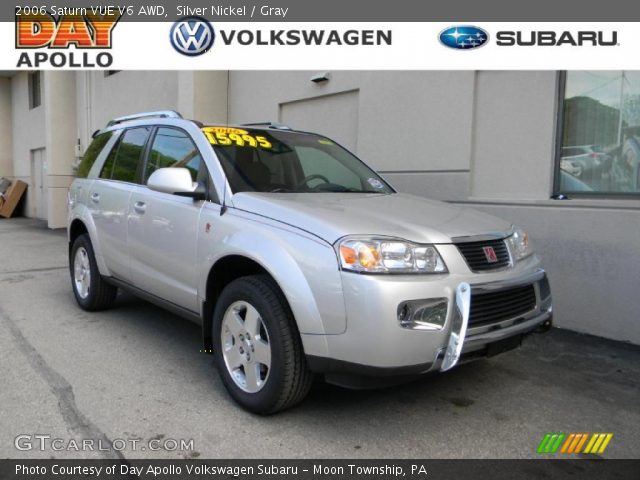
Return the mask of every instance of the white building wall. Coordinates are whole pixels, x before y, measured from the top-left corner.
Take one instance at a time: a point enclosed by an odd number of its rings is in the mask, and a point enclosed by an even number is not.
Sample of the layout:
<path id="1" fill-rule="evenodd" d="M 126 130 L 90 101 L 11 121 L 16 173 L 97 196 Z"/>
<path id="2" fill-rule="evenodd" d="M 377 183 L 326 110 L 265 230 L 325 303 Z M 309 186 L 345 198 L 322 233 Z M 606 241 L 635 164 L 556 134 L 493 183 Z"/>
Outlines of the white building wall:
<path id="1" fill-rule="evenodd" d="M 184 117 L 201 121 L 205 123 L 227 123 L 227 93 L 229 72 L 225 71 L 179 71 L 178 110 Z"/>
<path id="2" fill-rule="evenodd" d="M 230 120 L 237 123 L 283 119 L 283 112 L 294 120 L 292 127 L 321 132 L 354 149 L 359 156 L 380 171 L 398 190 L 445 200 L 480 209 L 522 225 L 528 229 L 549 273 L 554 297 L 555 322 L 560 327 L 640 344 L 640 298 L 636 293 L 640 268 L 640 201 L 575 200 L 563 201 L 551 200 L 557 111 L 557 72 L 333 72 L 330 81 L 320 85 L 309 82 L 314 72 L 240 72 L 230 74 Z M 335 116 L 326 115 L 328 110 L 317 105 L 335 102 Z"/>
<path id="3" fill-rule="evenodd" d="M 11 95 L 11 79 L 0 77 L 0 177 L 13 177 L 13 164 L 12 159 L 13 153 L 12 148 L 12 118 Z"/>
<path id="4" fill-rule="evenodd" d="M 476 105 L 474 119 L 474 146 L 471 176 L 471 199 L 481 199 L 544 200 L 550 198 L 552 190 L 553 166 L 556 127 L 555 123 L 557 108 L 557 72 L 506 72 L 495 72 L 478 72 L 476 86 Z"/>
<path id="5" fill-rule="evenodd" d="M 198 72 L 187 71 L 121 71 L 106 77 L 104 72 L 76 72 L 76 100 L 77 136 L 81 143 L 81 151 L 85 150 L 90 142 L 93 132 L 104 127 L 113 118 L 140 112 L 164 110 L 176 110 L 186 118 L 223 122 L 227 120 L 227 85 L 228 73 L 224 71 Z"/>
<path id="6" fill-rule="evenodd" d="M 76 102 L 76 74 L 72 72 L 57 72 L 53 75 L 49 74 L 44 77 L 44 89 L 45 123 L 47 127 L 45 133 L 46 142 L 47 168 L 46 191 L 47 219 L 49 228 L 59 228 L 66 227 L 66 209 L 68 188 L 73 180 L 73 166 L 75 159 L 75 147 L 77 139 Z"/>
<path id="7" fill-rule="evenodd" d="M 26 204 L 24 213 L 28 216 L 35 216 L 36 207 L 34 200 L 35 194 L 33 186 L 31 167 L 31 151 L 37 149 L 44 149 L 46 145 L 45 114 L 45 99 L 43 94 L 41 105 L 33 109 L 29 109 L 28 73 L 20 72 L 11 78 L 13 139 L 13 177 L 22 180 L 28 184 Z M 43 81 L 47 74 L 43 71 Z"/>
<path id="8" fill-rule="evenodd" d="M 93 132 L 104 127 L 113 118 L 139 112 L 162 110 L 178 110 L 186 117 L 221 122 L 227 122 L 227 87 L 228 75 L 227 71 L 203 72 L 154 71 L 123 71 L 107 76 L 102 72 L 42 72 L 42 106 L 29 110 L 28 76 L 26 72 L 17 73 L 11 80 L 0 77 L 0 123 L 5 115 L 11 116 L 7 123 L 13 127 L 6 130 L 12 141 L 0 143 L 0 162 L 5 162 L 7 167 L 0 163 L 0 173 L 4 170 L 29 184 L 25 215 L 45 218 L 50 228 L 66 227 L 66 195 L 68 187 L 73 179 L 74 169 L 79 157 L 89 145 Z M 35 202 L 39 189 L 35 188 L 31 162 L 32 151 L 42 149 L 45 164 L 42 194 L 45 202 Z M 38 213 L 37 203 L 44 206 L 44 212 Z M 2 88 L 8 81 L 11 88 Z"/>
<path id="9" fill-rule="evenodd" d="M 479 72 L 478 76 L 475 121 L 475 145 L 472 166 L 472 188 L 470 200 L 472 206 L 522 225 L 528 230 L 549 274 L 554 298 L 554 318 L 560 327 L 640 344 L 640 298 L 637 293 L 640 272 L 640 200 L 550 200 L 553 188 L 555 126 L 557 115 L 557 74 L 553 72 Z"/>
<path id="10" fill-rule="evenodd" d="M 78 133 L 84 152 L 94 131 L 105 127 L 109 120 L 124 115 L 139 112 L 158 110 L 178 110 L 179 73 L 174 71 L 121 71 L 106 77 L 104 71 L 94 72 L 76 72 Z"/>

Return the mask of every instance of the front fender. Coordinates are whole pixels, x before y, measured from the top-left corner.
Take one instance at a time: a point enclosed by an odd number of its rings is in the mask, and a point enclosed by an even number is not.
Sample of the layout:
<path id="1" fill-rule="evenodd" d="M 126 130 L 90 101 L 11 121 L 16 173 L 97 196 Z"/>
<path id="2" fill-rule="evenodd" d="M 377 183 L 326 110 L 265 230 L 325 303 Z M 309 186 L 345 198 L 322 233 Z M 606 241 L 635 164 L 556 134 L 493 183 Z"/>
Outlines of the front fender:
<path id="1" fill-rule="evenodd" d="M 225 223 L 209 244 L 208 250 L 215 249 L 213 253 L 207 257 L 208 272 L 217 261 L 230 255 L 238 255 L 246 257 L 261 265 L 275 280 L 283 292 L 294 315 L 301 334 L 337 334 L 344 333 L 346 329 L 346 314 L 342 289 L 342 285 L 335 253 L 330 245 L 313 237 L 298 233 L 293 230 L 243 218 L 230 214 L 224 215 Z M 199 288 L 200 293 L 203 298 L 206 291 L 206 275 L 201 275 L 203 280 Z"/>

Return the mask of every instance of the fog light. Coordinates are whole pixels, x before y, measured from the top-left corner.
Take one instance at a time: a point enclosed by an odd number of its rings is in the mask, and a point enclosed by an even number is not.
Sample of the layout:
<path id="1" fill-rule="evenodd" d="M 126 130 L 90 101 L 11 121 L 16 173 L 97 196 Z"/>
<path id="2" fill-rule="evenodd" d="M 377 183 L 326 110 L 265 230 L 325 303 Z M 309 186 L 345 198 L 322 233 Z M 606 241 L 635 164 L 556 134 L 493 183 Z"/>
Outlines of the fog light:
<path id="1" fill-rule="evenodd" d="M 401 303 L 398 307 L 397 314 L 400 325 L 404 328 L 419 330 L 438 330 L 443 328 L 446 322 L 448 309 L 448 300 L 445 298 L 435 298 L 437 299 L 414 300 Z"/>

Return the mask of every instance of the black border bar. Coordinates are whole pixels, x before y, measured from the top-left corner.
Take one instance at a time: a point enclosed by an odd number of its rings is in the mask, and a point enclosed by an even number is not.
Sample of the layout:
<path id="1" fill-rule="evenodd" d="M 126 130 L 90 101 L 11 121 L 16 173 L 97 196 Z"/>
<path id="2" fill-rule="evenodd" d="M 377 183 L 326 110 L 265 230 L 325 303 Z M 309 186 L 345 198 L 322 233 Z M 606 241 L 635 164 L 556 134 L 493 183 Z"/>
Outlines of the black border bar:
<path id="1" fill-rule="evenodd" d="M 561 459 L 556 456 L 537 460 L 419 460 L 394 459 L 376 460 L 211 460 L 23 460 L 0 460 L 0 477 L 4 480 L 21 479 L 25 480 L 46 479 L 70 480 L 91 479 L 126 480 L 133 479 L 175 480 L 192 479 L 241 480 L 265 479 L 276 480 L 385 480 L 490 479 L 494 480 L 531 479 L 578 479 L 583 480 L 636 479 L 640 468 L 640 460 L 569 459 Z M 228 467 L 234 469 L 227 473 L 213 470 Z M 113 474 L 108 474 L 109 469 L 113 469 Z"/>
<path id="2" fill-rule="evenodd" d="M 175 21 L 186 14 L 178 14 L 177 6 L 206 8 L 207 12 L 198 14 L 211 21 L 226 22 L 261 21 L 279 22 L 284 21 L 307 22 L 447 22 L 458 24 L 468 22 L 613 22 L 618 21 L 631 22 L 640 20 L 640 3 L 627 0 L 582 0 L 578 2 L 550 0 L 523 1 L 503 0 L 459 0 L 454 2 L 434 1 L 396 0 L 391 1 L 375 0 L 358 1 L 330 0 L 188 0 L 181 1 L 165 0 L 150 1 L 134 0 L 101 1 L 97 0 L 61 0 L 54 2 L 15 0 L 3 0 L 0 4 L 0 21 L 14 21 L 17 6 L 89 7 L 99 5 L 132 6 L 132 14 L 123 16 L 122 21 Z M 232 7 L 237 14 L 237 7 L 244 7 L 242 15 L 211 15 L 211 6 L 222 7 Z M 163 5 L 166 15 L 139 15 L 140 7 Z M 286 17 L 261 14 L 262 7 L 287 9 Z"/>

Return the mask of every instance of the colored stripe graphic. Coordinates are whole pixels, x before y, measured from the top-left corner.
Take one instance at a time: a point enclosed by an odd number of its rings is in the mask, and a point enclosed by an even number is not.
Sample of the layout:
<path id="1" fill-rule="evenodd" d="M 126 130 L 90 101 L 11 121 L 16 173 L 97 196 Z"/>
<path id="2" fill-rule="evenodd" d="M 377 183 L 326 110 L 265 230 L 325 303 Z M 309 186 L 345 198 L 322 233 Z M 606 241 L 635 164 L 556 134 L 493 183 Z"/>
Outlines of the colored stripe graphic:
<path id="1" fill-rule="evenodd" d="M 597 434 L 594 434 L 589 441 L 585 449 L 585 453 L 590 453 L 591 449 L 595 442 L 597 438 Z"/>
<path id="2" fill-rule="evenodd" d="M 560 453 L 567 453 L 570 448 L 572 444 L 576 439 L 577 435 L 573 433 L 571 433 L 567 438 L 561 449 Z"/>
<path id="3" fill-rule="evenodd" d="M 613 435 L 612 433 L 594 433 L 586 447 L 584 453 L 591 454 L 599 454 L 604 452 L 608 445 Z"/>
<path id="4" fill-rule="evenodd" d="M 573 453 L 579 453 L 582 447 L 588 436 L 588 434 L 584 433 L 573 433 L 569 435 L 567 440 L 561 449 L 560 453 L 572 454 Z"/>
<path id="5" fill-rule="evenodd" d="M 576 453 L 580 453 L 583 447 L 586 442 L 589 435 L 587 434 L 589 433 L 585 433 L 581 434 L 581 439 L 575 448 L 574 452 Z"/>
<path id="6" fill-rule="evenodd" d="M 546 445 L 552 434 L 548 433 L 543 437 L 543 438 L 539 445 L 537 449 L 537 453 L 540 454 L 545 453 L 545 449 Z"/>
<path id="7" fill-rule="evenodd" d="M 563 433 L 549 432 L 544 436 L 537 449 L 537 454 L 553 454 L 557 453 L 568 454 L 577 454 L 581 453 L 590 454 L 599 454 L 604 453 L 613 436 L 613 433 Z"/>
<path id="8" fill-rule="evenodd" d="M 556 453 L 560 445 L 566 434 L 564 433 L 547 433 L 539 445 L 536 453 L 543 454 L 551 454 Z"/>
<path id="9" fill-rule="evenodd" d="M 602 444 L 599 451 L 597 452 L 600 454 L 604 453 L 604 452 L 607 447 L 613 436 L 613 434 L 611 433 L 607 433 L 605 439 Z"/>

